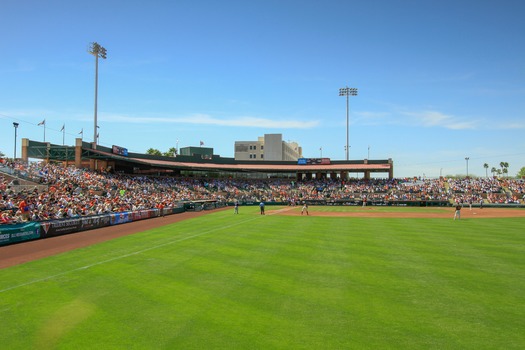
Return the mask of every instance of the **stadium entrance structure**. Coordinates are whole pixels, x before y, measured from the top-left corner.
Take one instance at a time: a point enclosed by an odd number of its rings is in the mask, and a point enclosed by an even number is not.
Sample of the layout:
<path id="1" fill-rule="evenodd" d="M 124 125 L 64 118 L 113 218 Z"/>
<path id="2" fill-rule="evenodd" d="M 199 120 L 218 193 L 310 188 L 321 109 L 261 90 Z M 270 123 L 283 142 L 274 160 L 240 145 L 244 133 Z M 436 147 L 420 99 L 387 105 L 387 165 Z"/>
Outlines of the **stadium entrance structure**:
<path id="1" fill-rule="evenodd" d="M 351 177 L 369 179 L 372 173 L 382 173 L 391 180 L 393 177 L 393 159 L 381 160 L 356 160 L 344 161 L 325 158 L 301 159 L 297 162 L 291 161 L 281 161 L 277 162 L 267 161 L 237 161 L 233 158 L 226 158 L 218 155 L 204 156 L 200 154 L 180 155 L 175 157 L 157 156 L 128 152 L 126 148 L 115 146 L 110 148 L 99 145 L 94 148 L 92 143 L 85 142 L 77 138 L 74 146 L 65 146 L 48 143 L 22 139 L 22 159 L 27 162 L 29 158 L 41 159 L 47 162 L 60 162 L 66 165 L 74 165 L 79 168 L 88 168 L 92 170 L 134 174 L 210 177 L 268 178 L 273 177 L 292 178 L 298 181 L 305 180 L 329 178 L 347 179 Z"/>

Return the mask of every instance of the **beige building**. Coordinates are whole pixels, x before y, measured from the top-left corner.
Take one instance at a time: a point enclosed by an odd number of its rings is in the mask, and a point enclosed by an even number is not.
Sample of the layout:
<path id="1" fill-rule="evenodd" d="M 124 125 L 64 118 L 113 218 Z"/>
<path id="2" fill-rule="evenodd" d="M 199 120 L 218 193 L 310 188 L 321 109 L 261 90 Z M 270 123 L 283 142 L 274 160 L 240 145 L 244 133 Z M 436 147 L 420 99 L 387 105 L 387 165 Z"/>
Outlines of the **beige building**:
<path id="1" fill-rule="evenodd" d="M 262 137 L 258 137 L 258 141 L 235 141 L 235 160 L 266 161 L 296 161 L 300 158 L 302 158 L 302 148 L 295 142 L 287 142 L 282 140 L 282 134 L 266 134 Z"/>

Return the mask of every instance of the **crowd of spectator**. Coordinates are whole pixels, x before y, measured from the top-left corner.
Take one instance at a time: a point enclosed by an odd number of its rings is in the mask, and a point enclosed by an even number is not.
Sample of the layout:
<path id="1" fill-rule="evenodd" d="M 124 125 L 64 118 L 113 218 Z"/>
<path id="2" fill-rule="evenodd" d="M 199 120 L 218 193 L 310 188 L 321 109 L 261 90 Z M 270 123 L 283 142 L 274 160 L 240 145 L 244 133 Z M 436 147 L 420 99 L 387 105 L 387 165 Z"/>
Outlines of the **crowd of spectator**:
<path id="1" fill-rule="evenodd" d="M 0 172 L 0 224 L 67 218 L 89 215 L 157 208 L 171 208 L 185 201 L 210 200 L 229 202 L 256 202 L 261 201 L 295 203 L 306 201 L 352 201 L 387 202 L 423 200 L 465 203 L 522 203 L 525 198 L 525 184 L 522 180 L 490 178 L 441 179 L 352 179 L 348 180 L 328 179 L 301 181 L 286 179 L 225 179 L 141 176 L 99 172 L 53 164 L 10 162 L 4 162 L 0 166 L 10 169 L 14 176 L 30 180 L 33 186 L 25 186 L 22 190 L 14 184 L 13 178 Z"/>

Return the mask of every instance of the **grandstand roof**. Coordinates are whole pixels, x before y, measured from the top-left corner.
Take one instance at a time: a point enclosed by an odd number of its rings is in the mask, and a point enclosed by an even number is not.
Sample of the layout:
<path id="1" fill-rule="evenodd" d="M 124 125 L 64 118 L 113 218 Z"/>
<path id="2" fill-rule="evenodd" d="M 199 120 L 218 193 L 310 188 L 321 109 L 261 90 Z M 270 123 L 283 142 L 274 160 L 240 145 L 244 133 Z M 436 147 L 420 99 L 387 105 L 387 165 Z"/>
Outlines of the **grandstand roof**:
<path id="1" fill-rule="evenodd" d="M 374 171 L 382 171 L 387 172 L 390 168 L 390 164 L 330 164 L 322 165 L 318 164 L 314 165 L 282 164 L 258 164 L 255 162 L 252 164 L 228 164 L 183 162 L 154 160 L 132 158 L 131 160 L 136 162 L 159 166 L 183 168 L 201 170 L 221 170 L 244 171 L 248 171 L 252 172 L 256 171 L 265 172 L 270 172 L 274 171 L 279 172 L 300 172 L 323 171 L 361 171 L 365 170 Z"/>
<path id="2" fill-rule="evenodd" d="M 209 159 L 202 159 L 196 156 L 160 157 L 145 154 L 131 153 L 124 155 L 113 153 L 111 148 L 100 146 L 95 149 L 90 143 L 82 142 L 81 153 L 81 159 L 115 160 L 115 166 L 123 165 L 134 166 L 144 169 L 150 169 L 159 168 L 180 170 L 213 171 L 248 172 L 273 173 L 309 173 L 364 172 L 368 174 L 374 172 L 388 173 L 392 178 L 393 170 L 393 163 L 391 159 L 385 160 L 328 160 L 327 165 L 322 162 L 314 162 L 310 164 L 298 164 L 298 162 L 244 161 L 237 161 L 232 158 L 224 158 L 214 155 Z M 64 146 L 52 145 L 35 141 L 26 140 L 26 156 L 61 161 L 69 160 L 76 161 L 79 154 L 75 155 L 79 148 Z M 310 160 L 314 161 L 325 160 L 315 158 Z"/>
<path id="3" fill-rule="evenodd" d="M 310 164 L 308 165 L 271 163 L 271 164 L 258 162 L 246 163 L 219 163 L 209 160 L 201 162 L 193 162 L 177 161 L 177 157 L 172 160 L 163 160 L 121 156 L 99 150 L 91 150 L 89 151 L 105 157 L 133 163 L 160 167 L 193 170 L 207 170 L 211 171 L 216 170 L 225 171 L 248 172 L 336 172 L 340 171 L 359 172 L 367 171 L 376 172 L 388 172 L 391 168 L 391 164 L 387 163 L 341 163 L 341 162 L 326 164 Z"/>

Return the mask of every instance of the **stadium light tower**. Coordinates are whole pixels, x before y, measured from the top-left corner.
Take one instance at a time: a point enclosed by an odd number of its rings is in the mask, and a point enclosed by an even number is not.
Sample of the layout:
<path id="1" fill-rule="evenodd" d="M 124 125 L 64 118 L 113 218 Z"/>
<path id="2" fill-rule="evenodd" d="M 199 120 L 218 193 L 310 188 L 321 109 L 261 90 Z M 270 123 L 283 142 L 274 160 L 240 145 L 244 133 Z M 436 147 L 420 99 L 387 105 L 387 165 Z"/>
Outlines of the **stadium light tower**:
<path id="1" fill-rule="evenodd" d="M 96 65 L 95 74 L 95 88 L 94 111 L 94 135 L 93 140 L 94 144 L 94 148 L 96 148 L 97 140 L 98 125 L 97 120 L 97 109 L 98 87 L 98 61 L 99 57 L 105 59 L 107 58 L 107 53 L 106 49 L 96 42 L 92 42 L 88 51 L 91 54 L 95 56 L 95 67 Z"/>
<path id="2" fill-rule="evenodd" d="M 349 96 L 357 96 L 358 89 L 356 88 L 352 88 L 346 87 L 344 88 L 340 88 L 339 91 L 339 96 L 346 96 L 346 120 L 347 124 L 346 137 L 346 149 L 345 147 L 346 154 L 346 158 L 347 162 L 349 159 Z"/>
<path id="3" fill-rule="evenodd" d="M 466 177 L 468 178 L 469 175 L 468 166 L 469 157 L 465 157 L 466 163 Z"/>
<path id="4" fill-rule="evenodd" d="M 19 123 L 15 122 L 13 122 L 14 130 L 15 130 L 14 137 L 14 158 L 12 159 L 16 160 L 16 154 L 17 138 L 17 129 L 19 125 Z"/>

